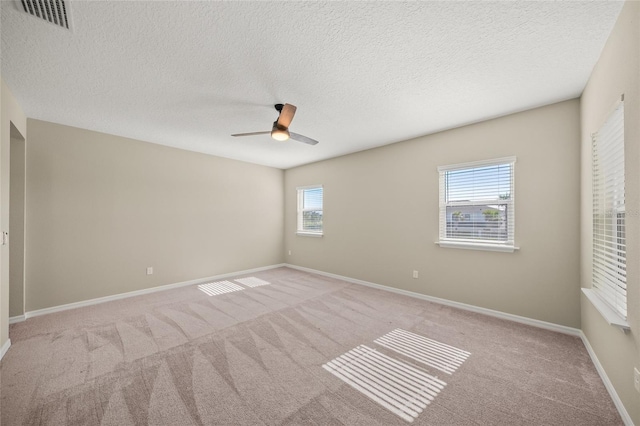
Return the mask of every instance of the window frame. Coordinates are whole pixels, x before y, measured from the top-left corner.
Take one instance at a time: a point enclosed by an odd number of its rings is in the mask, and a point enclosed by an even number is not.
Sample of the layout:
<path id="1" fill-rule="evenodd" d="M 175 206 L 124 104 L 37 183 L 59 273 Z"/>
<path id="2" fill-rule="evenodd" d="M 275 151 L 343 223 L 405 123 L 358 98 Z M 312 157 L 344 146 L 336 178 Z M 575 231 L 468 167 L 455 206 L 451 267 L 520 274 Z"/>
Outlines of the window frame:
<path id="1" fill-rule="evenodd" d="M 439 179 L 439 240 L 435 243 L 441 247 L 492 251 L 511 252 L 520 249 L 515 244 L 515 170 L 516 156 L 507 157 L 455 164 L 438 167 Z M 511 167 L 510 186 L 510 199 L 496 199 L 492 198 L 484 200 L 447 202 L 447 196 L 446 177 L 448 172 L 503 165 L 509 163 Z M 497 204 L 506 204 L 507 224 L 507 240 L 503 241 L 469 238 L 453 238 L 447 236 L 447 207 L 483 206 L 493 202 Z"/>
<path id="2" fill-rule="evenodd" d="M 304 228 L 303 214 L 307 211 L 321 211 L 324 219 L 324 189 L 322 183 L 317 185 L 313 185 L 301 186 L 296 188 L 297 196 L 297 219 L 296 236 L 322 237 L 324 234 L 324 221 L 320 231 L 306 230 Z M 304 192 L 308 190 L 315 190 L 320 188 L 322 191 L 322 204 L 320 208 L 304 208 Z"/>
<path id="3" fill-rule="evenodd" d="M 592 143 L 591 161 L 592 171 L 592 223 L 591 288 L 582 288 L 583 292 L 609 324 L 628 331 L 629 325 L 627 321 L 628 309 L 628 302 L 626 267 L 626 179 L 625 172 L 624 95 L 611 108 L 597 131 L 591 135 Z M 602 139 L 598 136 L 604 131 L 608 132 Z M 618 136 L 611 138 L 611 134 Z M 624 286 L 624 291 L 619 290 Z"/>

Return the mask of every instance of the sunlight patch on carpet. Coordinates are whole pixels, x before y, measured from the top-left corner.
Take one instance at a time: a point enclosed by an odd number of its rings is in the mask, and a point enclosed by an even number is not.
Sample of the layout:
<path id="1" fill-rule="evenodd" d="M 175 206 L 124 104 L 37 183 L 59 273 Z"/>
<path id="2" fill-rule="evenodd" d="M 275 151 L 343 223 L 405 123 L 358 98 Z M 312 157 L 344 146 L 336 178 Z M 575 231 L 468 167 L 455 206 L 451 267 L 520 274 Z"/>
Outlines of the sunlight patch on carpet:
<path id="1" fill-rule="evenodd" d="M 437 341 L 400 329 L 396 329 L 373 341 L 380 345 L 431 367 L 436 368 L 448 374 L 454 373 L 471 354 L 471 353 Z"/>
<path id="2" fill-rule="evenodd" d="M 271 284 L 269 282 L 256 277 L 247 277 L 245 278 L 235 279 L 235 281 L 252 288 L 267 285 Z"/>
<path id="3" fill-rule="evenodd" d="M 323 365 L 323 368 L 380 405 L 408 422 L 412 422 L 434 399 L 445 386 L 445 382 L 403 362 L 393 359 L 365 345 L 361 345 Z"/>
<path id="4" fill-rule="evenodd" d="M 198 285 L 198 289 L 202 291 L 206 294 L 210 296 L 214 296 L 237 291 L 245 289 L 240 286 L 229 281 L 228 280 L 215 282 Z"/>

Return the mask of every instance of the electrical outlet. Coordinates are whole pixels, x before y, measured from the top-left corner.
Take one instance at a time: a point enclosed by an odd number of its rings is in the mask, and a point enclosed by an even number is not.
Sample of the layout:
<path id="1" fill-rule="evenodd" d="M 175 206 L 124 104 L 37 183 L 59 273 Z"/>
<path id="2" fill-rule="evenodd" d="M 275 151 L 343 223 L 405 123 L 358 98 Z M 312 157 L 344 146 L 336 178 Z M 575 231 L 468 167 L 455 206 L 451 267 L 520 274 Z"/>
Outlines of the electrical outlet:
<path id="1" fill-rule="evenodd" d="M 292 252 L 290 249 L 288 252 L 288 255 L 291 255 L 292 253 Z"/>
<path id="2" fill-rule="evenodd" d="M 153 273 L 153 267 L 147 267 L 146 270 L 146 274 L 148 275 L 152 275 Z"/>
<path id="3" fill-rule="evenodd" d="M 638 368 L 634 368 L 634 386 L 636 390 L 636 391 L 640 392 L 640 370 L 639 372 Z"/>
<path id="4" fill-rule="evenodd" d="M 414 270 L 413 273 L 413 278 L 416 279 L 419 277 L 419 272 L 416 270 Z"/>

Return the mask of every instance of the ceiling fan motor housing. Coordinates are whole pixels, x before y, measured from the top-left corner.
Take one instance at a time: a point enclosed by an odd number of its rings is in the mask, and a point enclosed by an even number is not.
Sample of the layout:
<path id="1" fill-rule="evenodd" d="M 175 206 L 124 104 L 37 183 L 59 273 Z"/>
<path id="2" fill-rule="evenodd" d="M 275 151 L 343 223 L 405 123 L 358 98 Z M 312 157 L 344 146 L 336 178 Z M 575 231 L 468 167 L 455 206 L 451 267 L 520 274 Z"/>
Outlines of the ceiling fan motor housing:
<path id="1" fill-rule="evenodd" d="M 287 127 L 280 125 L 279 125 L 277 121 L 275 121 L 272 128 L 271 135 L 272 138 L 279 141 L 285 141 L 289 139 L 290 135 L 289 131 L 288 131 Z"/>
<path id="2" fill-rule="evenodd" d="M 239 134 L 234 134 L 231 136 L 249 136 L 265 134 L 269 134 L 274 139 L 280 141 L 284 141 L 291 139 L 311 145 L 317 145 L 318 141 L 296 133 L 290 133 L 288 129 L 290 124 L 294 117 L 297 107 L 291 104 L 280 104 L 274 104 L 274 107 L 279 113 L 277 120 L 273 124 L 271 131 L 245 133 Z"/>

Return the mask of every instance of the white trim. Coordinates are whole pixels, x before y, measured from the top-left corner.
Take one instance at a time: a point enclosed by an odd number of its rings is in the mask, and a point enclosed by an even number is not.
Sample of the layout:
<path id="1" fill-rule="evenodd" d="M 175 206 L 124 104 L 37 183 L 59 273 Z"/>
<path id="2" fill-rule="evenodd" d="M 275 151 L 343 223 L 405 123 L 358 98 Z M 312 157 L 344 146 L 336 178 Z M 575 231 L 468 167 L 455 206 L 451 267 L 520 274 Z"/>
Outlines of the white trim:
<path id="1" fill-rule="evenodd" d="M 602 299 L 596 290 L 589 288 L 581 288 L 582 292 L 592 304 L 595 308 L 604 318 L 609 325 L 618 327 L 625 332 L 630 330 L 630 326 L 627 320 Z"/>
<path id="2" fill-rule="evenodd" d="M 9 319 L 9 324 L 12 324 L 22 322 L 26 320 L 26 315 L 22 315 L 11 317 Z"/>
<path id="3" fill-rule="evenodd" d="M 313 269 L 289 264 L 285 264 L 286 267 L 338 279 L 349 282 L 424 300 L 490 316 L 565 334 L 580 337 L 597 371 L 616 407 L 623 421 L 626 426 L 635 426 L 630 416 L 612 384 L 583 331 L 578 329 L 547 322 L 497 311 L 471 305 L 425 295 L 409 291 L 342 276 Z"/>
<path id="4" fill-rule="evenodd" d="M 99 304 L 111 301 L 153 293 L 161 291 L 214 281 L 230 277 L 263 271 L 285 266 L 287 264 L 277 264 L 273 265 L 245 270 L 222 274 L 209 277 L 192 280 L 145 289 L 108 296 L 46 308 L 28 312 L 24 314 L 25 320 L 29 318 L 67 310 Z"/>
<path id="5" fill-rule="evenodd" d="M 297 236 L 312 237 L 323 237 L 323 233 L 313 233 L 309 232 L 297 231 L 296 234 Z"/>
<path id="6" fill-rule="evenodd" d="M 628 258 L 624 227 L 629 218 L 625 216 L 625 153 L 625 135 L 624 131 L 625 117 L 624 102 L 619 101 L 598 129 L 592 136 L 591 169 L 592 173 L 592 219 L 593 225 L 592 248 L 591 287 L 598 291 L 594 294 L 586 294 L 594 305 L 610 324 L 617 321 L 617 315 L 612 315 L 594 296 L 600 297 L 625 319 L 627 315 L 627 284 L 628 278 L 626 265 Z"/>
<path id="7" fill-rule="evenodd" d="M 319 211 L 323 213 L 324 207 L 324 189 L 322 184 L 317 185 L 311 185 L 298 187 L 296 188 L 297 196 L 297 214 L 296 235 L 305 236 L 322 237 L 324 225 L 322 225 L 322 229 L 318 232 L 311 230 L 304 229 L 304 219 L 303 221 L 304 212 L 315 212 Z M 322 202 L 320 208 L 304 208 L 304 192 L 310 190 L 314 190 L 317 189 L 321 189 L 321 200 Z"/>
<path id="8" fill-rule="evenodd" d="M 0 349 L 0 360 L 1 360 L 9 349 L 11 345 L 11 341 L 12 340 L 8 339 L 7 340 Z"/>
<path id="9" fill-rule="evenodd" d="M 511 253 L 521 248 L 511 245 L 498 244 L 476 243 L 453 241 L 436 241 L 435 244 L 443 248 L 453 248 L 462 249 L 481 250 L 488 251 L 507 252 Z"/>
<path id="10" fill-rule="evenodd" d="M 490 159 L 450 165 L 442 166 L 438 166 L 438 172 L 451 171 L 461 169 L 477 167 L 488 166 L 499 164 L 510 163 L 516 163 L 516 159 L 515 155 L 510 157 L 506 157 L 494 159 Z"/>
<path id="11" fill-rule="evenodd" d="M 552 323 L 516 315 L 493 310 L 476 306 L 439 298 L 379 284 L 374 283 L 330 273 L 290 264 L 285 264 L 284 266 L 294 269 L 338 279 L 352 283 L 374 288 L 399 294 L 440 304 L 486 315 L 544 329 L 574 336 L 580 337 L 581 330 L 574 328 Z"/>
<path id="12" fill-rule="evenodd" d="M 322 184 L 318 184 L 316 185 L 312 185 L 300 186 L 296 187 L 296 190 L 303 190 L 310 189 L 323 188 L 323 186 Z"/>
<path id="13" fill-rule="evenodd" d="M 580 329 L 580 336 L 597 371 L 616 407 L 625 425 L 630 426 L 634 426 L 634 423 L 617 393 L 612 383 L 608 377 L 604 369 L 590 343 L 583 331 Z"/>
<path id="14" fill-rule="evenodd" d="M 515 170 L 516 156 L 489 160 L 485 160 L 467 163 L 442 166 L 438 166 L 439 178 L 439 242 L 444 243 L 443 247 L 481 249 L 491 250 L 486 245 L 514 246 L 515 236 Z M 478 199 L 462 201 L 449 201 L 448 173 L 460 172 L 467 173 L 483 167 L 497 167 L 499 171 L 502 166 L 509 165 L 509 196 L 506 200 L 493 197 L 489 199 Z M 473 238 L 464 238 L 449 235 L 450 227 L 447 217 L 449 208 L 455 209 L 460 208 L 485 206 L 490 207 L 495 204 L 504 206 L 506 217 L 505 223 L 507 236 L 506 241 L 488 241 L 477 236 Z M 469 242 L 479 244 L 482 246 L 468 247 L 445 245 L 455 241 L 464 244 Z M 483 186 L 492 181 L 495 177 L 490 178 L 487 176 L 481 180 Z M 495 251 L 505 251 L 512 252 L 514 249 L 499 249 Z M 500 174 L 497 179 L 502 179 Z M 472 178 L 475 186 L 475 178 Z"/>

